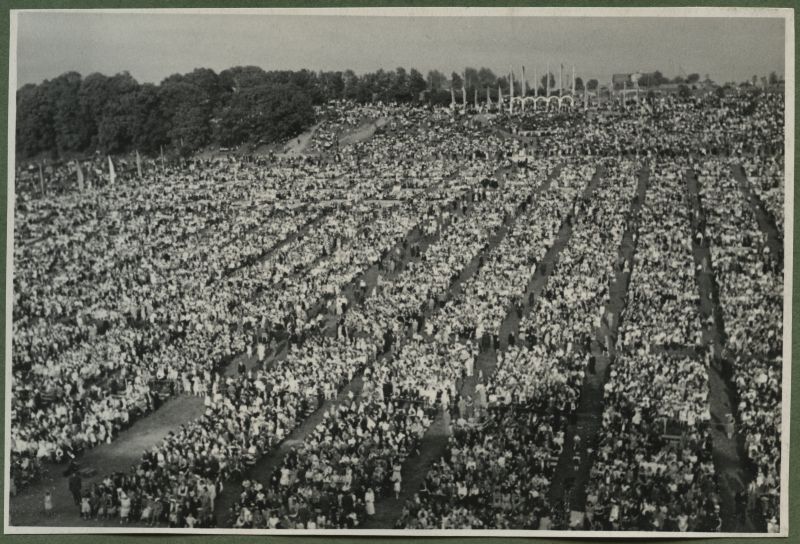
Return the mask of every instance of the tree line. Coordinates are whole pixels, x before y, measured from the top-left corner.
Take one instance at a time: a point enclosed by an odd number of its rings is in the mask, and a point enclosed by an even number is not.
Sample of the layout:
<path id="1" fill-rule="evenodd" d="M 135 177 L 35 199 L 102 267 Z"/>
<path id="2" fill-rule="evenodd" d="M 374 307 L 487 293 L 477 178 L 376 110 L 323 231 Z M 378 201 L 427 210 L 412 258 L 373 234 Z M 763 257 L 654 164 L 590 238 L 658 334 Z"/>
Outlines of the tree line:
<path id="1" fill-rule="evenodd" d="M 449 78 L 435 69 L 424 76 L 414 69 L 383 70 L 357 75 L 352 70 L 328 72 L 296 71 L 266 71 L 256 66 L 238 66 L 217 73 L 208 68 L 198 68 L 188 73 L 171 75 L 158 84 L 140 83 L 126 71 L 110 76 L 94 73 L 85 77 L 75 72 L 68 72 L 39 84 L 26 84 L 17 91 L 16 152 L 21 159 L 43 156 L 55 158 L 98 152 L 112 154 L 139 151 L 146 154 L 156 154 L 164 151 L 188 155 L 209 145 L 234 146 L 246 143 L 257 145 L 281 141 L 301 133 L 316 121 L 314 107 L 331 99 L 346 99 L 364 103 L 376 101 L 405 103 L 418 102 L 441 105 L 450 103 L 452 90 L 467 91 L 470 102 L 476 89 L 483 101 L 487 87 L 495 100 L 498 86 L 509 92 L 509 77 L 497 77 L 489 68 L 468 68 L 461 74 L 453 72 Z M 543 75 L 540 85 L 543 93 L 546 80 Z M 555 77 L 550 73 L 551 88 L 555 86 Z M 517 80 L 514 92 L 522 92 Z M 578 79 L 579 89 L 584 84 Z"/>
<path id="2" fill-rule="evenodd" d="M 284 140 L 300 133 L 315 122 L 314 106 L 335 98 L 345 98 L 365 102 L 375 99 L 405 101 L 417 99 L 426 86 L 425 78 L 415 70 L 380 71 L 357 76 L 352 72 L 268 71 L 252 66 L 230 68 L 219 73 L 207 68 L 198 68 L 189 73 L 171 75 L 158 84 L 139 83 L 127 71 L 111 76 L 96 73 L 84 77 L 73 71 L 38 84 L 28 84 L 17 90 L 16 152 L 22 159 L 45 155 L 54 158 L 89 153 L 122 153 L 138 150 L 143 153 L 155 154 L 165 150 L 186 155 L 209 145 L 234 146 L 244 143 L 261 144 Z"/>
<path id="3" fill-rule="evenodd" d="M 209 68 L 198 68 L 186 74 L 173 74 L 158 84 L 139 83 L 127 71 L 110 76 L 94 73 L 85 77 L 75 72 L 68 72 L 39 84 L 28 84 L 17 90 L 16 150 L 20 159 L 44 156 L 59 158 L 97 152 L 115 154 L 137 151 L 152 155 L 165 151 L 186 156 L 209 145 L 234 146 L 247 143 L 257 145 L 278 142 L 297 135 L 316 122 L 314 106 L 332 99 L 346 99 L 364 103 L 377 101 L 402 103 L 417 102 L 438 105 L 449 104 L 454 93 L 459 103 L 465 94 L 471 103 L 476 93 L 482 102 L 488 92 L 495 101 L 501 89 L 505 96 L 510 90 L 511 78 L 507 75 L 499 76 L 487 68 L 467 68 L 462 72 L 452 72 L 450 77 L 435 69 L 424 76 L 414 69 L 383 70 L 357 75 L 351 70 L 326 72 L 300 71 L 266 71 L 256 66 L 238 66 L 217 73 Z M 558 82 L 553 72 L 526 82 L 527 94 L 544 94 L 547 87 L 554 91 Z M 647 87 L 669 81 L 657 71 L 643 76 L 639 83 Z M 524 91 L 517 73 L 514 82 L 514 93 L 519 96 Z M 567 89 L 572 87 L 571 74 L 565 72 L 562 84 Z M 590 91 L 598 89 L 598 80 L 590 79 L 585 84 Z M 584 81 L 579 76 L 574 81 L 577 92 L 584 90 Z M 696 73 L 687 78 L 691 84 L 700 78 Z"/>

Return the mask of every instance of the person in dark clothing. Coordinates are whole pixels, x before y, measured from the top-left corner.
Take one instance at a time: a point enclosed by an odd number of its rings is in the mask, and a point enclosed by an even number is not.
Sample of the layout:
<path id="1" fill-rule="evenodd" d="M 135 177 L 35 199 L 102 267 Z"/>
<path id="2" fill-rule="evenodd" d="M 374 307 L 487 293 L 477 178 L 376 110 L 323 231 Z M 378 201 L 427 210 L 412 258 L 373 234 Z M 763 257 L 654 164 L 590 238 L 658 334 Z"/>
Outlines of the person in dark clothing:
<path id="1" fill-rule="evenodd" d="M 74 502 L 76 506 L 80 506 L 81 501 L 82 481 L 81 476 L 77 470 L 70 475 L 68 482 L 68 486 L 69 490 L 72 495 Z"/>

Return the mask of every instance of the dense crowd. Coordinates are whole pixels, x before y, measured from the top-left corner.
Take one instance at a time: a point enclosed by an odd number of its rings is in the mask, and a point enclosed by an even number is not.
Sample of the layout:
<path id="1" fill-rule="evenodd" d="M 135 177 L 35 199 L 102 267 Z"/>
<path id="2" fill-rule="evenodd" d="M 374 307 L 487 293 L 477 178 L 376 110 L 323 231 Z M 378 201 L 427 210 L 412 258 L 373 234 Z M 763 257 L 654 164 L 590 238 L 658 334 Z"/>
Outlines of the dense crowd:
<path id="1" fill-rule="evenodd" d="M 45 195 L 25 190 L 16 198 L 11 427 L 12 477 L 15 491 L 39 477 L 43 463 L 69 463 L 74 478 L 80 452 L 107 442 L 175 394 L 202 397 L 204 414 L 172 431 L 135 463 L 76 490 L 76 507 L 83 517 L 177 527 L 317 529 L 364 527 L 385 498 L 406 496 L 395 527 L 536 529 L 567 528 L 565 513 L 551 499 L 558 464 L 598 352 L 610 357 L 598 443 L 591 453 L 586 512 L 572 527 L 609 530 L 720 531 L 720 490 L 712 456 L 708 368 L 720 356 L 731 362 L 736 393 L 735 422 L 753 469 L 749 506 L 775 528 L 779 518 L 783 278 L 752 208 L 733 175 L 737 167 L 781 233 L 783 228 L 782 94 L 653 99 L 648 109 L 607 104 L 587 115 L 580 110 L 466 117 L 443 108 L 333 102 L 323 107 L 304 154 L 188 160 L 178 164 L 146 160 L 143 177 L 126 167 L 113 185 L 99 169 L 91 189 Z M 716 353 L 706 345 L 692 249 L 696 239 L 707 239 L 722 312 L 725 353 Z M 402 475 L 439 417 L 448 435 L 444 455 L 432 463 L 420 489 L 408 489 Z M 259 459 L 274 452 L 313 413 L 318 423 L 264 475 L 246 476 Z M 704 222 L 693 232 L 686 179 L 696 170 Z M 621 315 L 608 312 L 612 286 L 623 273 L 630 275 Z M 216 500 L 227 484 L 236 486 L 239 497 L 219 520 Z M 65 167 L 47 175 L 69 178 L 76 170 Z M 531 291 L 535 279 L 547 278 L 538 297 Z M 623 244 L 634 245 L 633 259 L 623 257 Z M 494 362 L 484 374 L 478 361 L 488 358 Z M 239 373 L 224 371 L 236 359 Z"/>
<path id="2" fill-rule="evenodd" d="M 613 362 L 604 393 L 603 429 L 587 492 L 587 511 L 591 523 L 622 530 L 719 531 L 719 499 L 711 453 L 707 370 L 696 352 L 700 347 L 701 333 L 698 290 L 695 285 L 691 226 L 687 206 L 676 206 L 675 202 L 683 202 L 686 192 L 683 173 L 674 162 L 653 164 L 648 190 L 639 216 L 637 248 Z"/>
<path id="3" fill-rule="evenodd" d="M 727 338 L 727 355 L 733 362 L 735 387 L 738 397 L 737 413 L 747 455 L 753 465 L 756 475 L 748 492 L 748 505 L 752 510 L 760 512 L 764 519 L 776 521 L 779 514 L 780 499 L 781 415 L 781 392 L 783 345 L 783 327 L 783 274 L 775 271 L 768 252 L 765 236 L 760 230 L 754 213 L 737 187 L 732 170 L 734 166 L 721 161 L 707 161 L 699 165 L 706 224 L 704 235 L 709 238 L 713 266 L 722 309 L 722 317 Z"/>
<path id="4" fill-rule="evenodd" d="M 529 240 L 540 245 L 540 253 L 554 242 L 554 233 L 559 224 L 568 224 L 573 232 L 552 273 L 545 292 L 535 301 L 530 313 L 519 325 L 519 342 L 498 353 L 497 368 L 485 387 L 479 387 L 477 405 L 488 405 L 487 417 L 458 421 L 444 458 L 429 473 L 418 504 L 409 506 L 400 521 L 401 526 L 416 528 L 485 528 L 548 529 L 554 526 L 554 514 L 549 495 L 554 468 L 562 452 L 568 417 L 576 410 L 589 353 L 588 338 L 600 316 L 608 293 L 608 278 L 623 229 L 622 225 L 635 186 L 630 164 L 622 166 L 628 179 L 611 164 L 593 195 L 578 198 L 580 188 L 588 183 L 592 169 L 561 172 L 559 179 L 566 185 L 561 189 L 556 182 L 539 200 L 532 213 L 556 219 L 548 237 L 534 236 Z M 530 275 L 521 275 L 517 292 L 524 292 Z M 596 237 L 597 228 L 611 236 L 612 245 Z"/>

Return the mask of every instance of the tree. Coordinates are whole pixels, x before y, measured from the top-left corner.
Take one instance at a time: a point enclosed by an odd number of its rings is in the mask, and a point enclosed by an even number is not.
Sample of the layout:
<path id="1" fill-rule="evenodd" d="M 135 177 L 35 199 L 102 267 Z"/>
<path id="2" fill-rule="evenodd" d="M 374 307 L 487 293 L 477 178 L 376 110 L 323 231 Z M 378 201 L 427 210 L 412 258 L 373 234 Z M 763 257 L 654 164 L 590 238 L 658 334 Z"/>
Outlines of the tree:
<path id="1" fill-rule="evenodd" d="M 663 74 L 659 71 L 657 70 L 652 73 L 653 83 L 655 85 L 659 85 L 669 83 L 669 79 L 663 76 Z"/>
<path id="2" fill-rule="evenodd" d="M 108 97 L 97 130 L 97 145 L 105 153 L 120 153 L 130 149 L 134 140 L 135 112 L 135 97 L 140 88 L 138 83 L 127 71 L 110 77 L 107 82 Z"/>
<path id="3" fill-rule="evenodd" d="M 112 92 L 110 85 L 110 78 L 100 73 L 93 73 L 83 79 L 81 85 L 79 92 L 79 102 L 85 122 L 88 124 L 87 130 L 91 136 L 90 148 L 97 148 L 97 141 L 98 127 L 103 120 L 106 103 L 110 100 Z"/>
<path id="4" fill-rule="evenodd" d="M 541 87 L 545 89 L 547 88 L 548 77 L 549 75 L 549 87 L 551 90 L 555 88 L 555 78 L 553 74 L 549 73 L 544 75 L 540 78 Z"/>
<path id="5" fill-rule="evenodd" d="M 348 99 L 353 99 L 357 98 L 358 93 L 359 79 L 352 70 L 346 70 L 343 74 L 342 78 L 344 87 L 344 97 Z"/>
<path id="6" fill-rule="evenodd" d="M 87 148 L 91 141 L 90 128 L 84 118 L 84 113 L 80 105 L 80 91 L 82 80 L 80 74 L 73 72 L 68 72 L 50 81 L 46 86 L 46 93 L 53 116 L 53 126 L 55 133 L 55 146 L 59 155 L 68 152 L 82 151 Z"/>
<path id="7" fill-rule="evenodd" d="M 16 150 L 23 157 L 31 157 L 45 151 L 54 151 L 56 139 L 52 111 L 48 103 L 43 85 L 36 85 L 28 84 L 19 89 L 16 94 L 17 110 L 16 135 Z"/>
<path id="8" fill-rule="evenodd" d="M 686 79 L 686 83 L 690 85 L 695 84 L 700 81 L 700 75 L 696 73 L 693 73 L 688 75 Z"/>
<path id="9" fill-rule="evenodd" d="M 478 83 L 478 71 L 474 68 L 469 67 L 465 69 L 465 80 L 464 82 L 468 90 L 469 89 L 474 88 Z"/>
<path id="10" fill-rule="evenodd" d="M 211 138 L 211 128 L 210 121 L 213 104 L 203 90 L 182 78 L 175 78 L 171 76 L 159 86 L 159 96 L 168 126 L 167 135 L 174 147 L 180 149 L 196 150 L 207 144 Z M 252 86 L 248 86 L 236 87 L 232 97 Z"/>
<path id="11" fill-rule="evenodd" d="M 415 69 L 411 69 L 409 73 L 409 89 L 413 99 L 417 100 L 421 93 L 426 89 L 427 85 L 425 80 L 420 72 Z"/>
<path id="12" fill-rule="evenodd" d="M 445 75 L 437 70 L 432 70 L 428 72 L 427 79 L 428 88 L 434 92 L 440 91 L 446 87 L 447 80 Z"/>
<path id="13" fill-rule="evenodd" d="M 405 69 L 399 66 L 395 71 L 394 75 L 391 79 L 389 95 L 391 100 L 399 102 L 406 102 L 411 99 L 411 95 L 409 85 L 409 78 Z"/>
<path id="14" fill-rule="evenodd" d="M 482 68 L 478 69 L 477 76 L 478 84 L 481 89 L 485 89 L 487 87 L 492 87 L 496 86 L 497 78 L 493 71 L 487 68 Z"/>
<path id="15" fill-rule="evenodd" d="M 137 150 L 147 153 L 156 153 L 161 146 L 170 143 L 167 134 L 167 124 L 164 122 L 166 115 L 161 106 L 158 87 L 151 84 L 144 84 L 139 89 L 134 98 L 133 110 L 133 147 Z"/>
<path id="16" fill-rule="evenodd" d="M 308 126 L 314 122 L 314 111 L 310 96 L 297 86 L 289 85 L 262 85 L 245 88 L 233 95 L 220 120 L 219 137 L 221 144 L 230 146 L 250 142 L 259 143 L 276 141 L 295 136 L 300 133 Z"/>
<path id="17" fill-rule="evenodd" d="M 584 90 L 584 85 L 583 81 L 581 77 L 576 77 L 575 80 L 575 87 L 576 91 L 580 91 Z"/>
<path id="18" fill-rule="evenodd" d="M 317 77 L 319 84 L 320 91 L 323 96 L 330 98 L 344 98 L 345 81 L 342 72 L 338 71 L 339 72 L 320 72 Z"/>
<path id="19" fill-rule="evenodd" d="M 220 84 L 230 91 L 235 92 L 243 88 L 252 87 L 263 85 L 268 83 L 268 78 L 267 74 L 262 68 L 254 66 L 237 66 L 222 71 L 219 75 Z M 184 78 L 176 74 L 165 80 L 162 84 L 170 82 L 174 80 L 180 81 Z"/>
<path id="20" fill-rule="evenodd" d="M 450 85 L 452 89 L 461 89 L 464 83 L 462 78 L 458 73 L 454 72 L 452 72 L 451 76 Z"/>
<path id="21" fill-rule="evenodd" d="M 771 71 L 769 75 L 769 83 L 770 85 L 774 85 L 778 84 L 779 80 L 777 75 L 775 71 Z"/>
<path id="22" fill-rule="evenodd" d="M 589 79 L 587 82 L 587 89 L 590 91 L 596 91 L 598 88 L 599 83 L 598 80 L 593 78 L 594 79 Z"/>

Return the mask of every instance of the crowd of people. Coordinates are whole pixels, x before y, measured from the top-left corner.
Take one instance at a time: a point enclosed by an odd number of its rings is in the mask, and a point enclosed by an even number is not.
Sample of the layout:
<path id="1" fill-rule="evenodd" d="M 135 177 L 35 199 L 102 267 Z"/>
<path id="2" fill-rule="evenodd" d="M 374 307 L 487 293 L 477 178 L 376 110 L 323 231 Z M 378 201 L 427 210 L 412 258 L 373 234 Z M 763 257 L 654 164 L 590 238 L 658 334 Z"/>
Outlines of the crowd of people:
<path id="1" fill-rule="evenodd" d="M 359 527 L 374 513 L 374 500 L 401 492 L 402 485 L 401 467 L 431 423 L 435 407 L 447 407 L 456 399 L 458 382 L 467 372 L 473 355 L 447 343 L 423 342 L 421 324 L 430 313 L 442 310 L 438 302 L 458 275 L 486 246 L 491 235 L 524 200 L 531 188 L 506 193 L 483 189 L 476 182 L 466 197 L 434 220 L 437 226 L 429 229 L 436 239 L 400 268 L 387 275 L 363 301 L 346 311 L 343 329 L 347 337 L 371 346 L 358 399 L 347 399 L 327 411 L 323 420 L 304 441 L 301 447 L 286 456 L 267 482 L 248 483 L 231 512 L 234 527 L 268 527 L 270 516 L 277 516 L 281 528 L 314 528 Z M 379 304 L 394 293 L 403 293 L 402 304 Z M 356 427 L 353 435 L 343 433 L 349 426 Z M 297 515 L 299 508 L 309 514 Z"/>
<path id="2" fill-rule="evenodd" d="M 763 159 L 753 158 L 745 162 L 742 166 L 753 190 L 763 204 L 775 223 L 778 232 L 781 236 L 785 231 L 785 200 L 784 163 L 783 156 L 771 156 Z"/>
<path id="3" fill-rule="evenodd" d="M 489 406 L 483 417 L 459 419 L 444 458 L 436 463 L 427 477 L 419 501 L 405 509 L 399 525 L 412 528 L 468 528 L 545 529 L 557 527 L 549 497 L 554 468 L 563 450 L 567 422 L 576 409 L 585 370 L 590 356 L 588 340 L 598 322 L 607 298 L 610 276 L 635 183 L 629 163 L 618 168 L 610 163 L 593 194 L 581 195 L 594 171 L 589 169 L 562 172 L 551 188 L 541 196 L 531 213 L 552 218 L 549 235 L 529 237 L 538 258 L 554 243 L 559 224 L 569 224 L 573 232 L 550 276 L 545 290 L 519 325 L 519 339 L 497 354 L 497 367 L 485 387 L 479 387 L 477 404 Z M 521 275 L 515 291 L 523 294 L 533 273 Z M 598 238 L 597 229 L 610 239 Z"/>
<path id="4" fill-rule="evenodd" d="M 783 228 L 782 96 L 741 94 L 660 98 L 646 109 L 607 103 L 587 116 L 582 110 L 466 117 L 443 108 L 332 102 L 323 107 L 304 153 L 255 158 L 193 159 L 174 164 L 146 160 L 144 176 L 131 173 L 82 191 L 18 195 L 15 212 L 11 462 L 14 491 L 37 479 L 45 463 L 71 463 L 84 450 L 114 440 L 122 430 L 175 394 L 203 397 L 205 411 L 144 452 L 140 461 L 76 491 L 76 509 L 83 517 L 177 527 L 316 529 L 364 527 L 385 498 L 407 496 L 395 527 L 541 529 L 569 527 L 559 504 L 550 504 L 555 472 L 598 351 L 610 357 L 599 443 L 591 454 L 586 510 L 576 527 L 609 530 L 720 531 L 720 490 L 712 456 L 708 368 L 715 356 L 703 336 L 685 174 L 697 168 L 711 257 L 738 403 L 735 419 L 752 467 L 751 509 L 778 526 L 781 457 L 782 273 L 774 267 L 756 217 L 731 173 L 738 165 L 779 230 Z M 402 476 L 438 417 L 449 435 L 443 457 L 432 464 L 420 489 L 408 490 Z M 248 471 L 318 410 L 322 418 L 268 473 L 247 478 Z M 609 311 L 612 286 L 622 272 L 631 274 L 621 314 Z M 222 520 L 216 498 L 231 481 L 241 494 Z M 636 192 L 644 168 L 650 172 L 643 202 Z M 630 260 L 620 251 L 626 231 L 635 249 Z M 515 313 L 520 324 L 503 339 L 504 326 Z M 246 360 L 237 373 L 223 371 L 232 360 Z M 535 278 L 547 278 L 538 296 L 531 296 Z M 484 374 L 479 361 L 488 357 L 493 363 Z M 558 244 L 555 263 L 544 259 Z"/>
<path id="5" fill-rule="evenodd" d="M 753 465 L 755 476 L 747 493 L 747 506 L 773 524 L 777 522 L 780 504 L 781 410 L 781 392 L 783 345 L 783 288 L 782 268 L 776 270 L 771 262 L 765 235 L 760 229 L 754 211 L 738 189 L 732 170 L 735 166 L 719 160 L 710 160 L 699 164 L 701 192 L 704 206 L 705 232 L 711 247 L 712 263 L 717 284 L 725 332 L 727 337 L 726 354 L 733 362 L 734 380 L 738 397 L 737 414 L 747 456 Z"/>
<path id="6" fill-rule="evenodd" d="M 686 200 L 687 189 L 681 168 L 671 161 L 652 164 L 647 193 L 639 216 L 636 254 L 616 344 L 616 351 L 604 393 L 603 428 L 587 491 L 587 515 L 593 524 L 619 530 L 716 531 L 720 529 L 720 505 L 709 429 L 711 417 L 708 396 L 707 360 L 700 356 L 702 337 L 698 290 L 695 283 L 691 225 Z"/>

